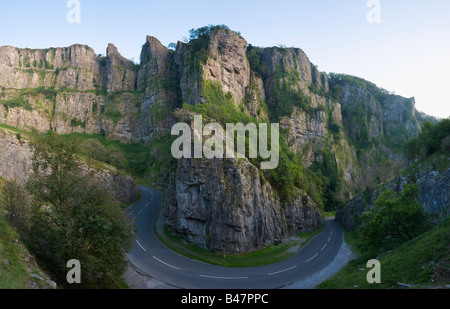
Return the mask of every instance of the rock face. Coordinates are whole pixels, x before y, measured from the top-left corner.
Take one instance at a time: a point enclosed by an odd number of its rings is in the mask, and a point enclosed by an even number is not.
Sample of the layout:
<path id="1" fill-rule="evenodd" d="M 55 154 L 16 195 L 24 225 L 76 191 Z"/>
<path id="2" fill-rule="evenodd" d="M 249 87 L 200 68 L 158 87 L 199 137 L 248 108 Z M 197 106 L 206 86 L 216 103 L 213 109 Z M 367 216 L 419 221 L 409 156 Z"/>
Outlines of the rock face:
<path id="1" fill-rule="evenodd" d="M 362 213 L 367 211 L 372 208 L 377 197 L 385 190 L 391 190 L 395 192 L 402 191 L 405 185 L 410 184 L 416 184 L 418 188 L 419 198 L 419 202 L 424 208 L 425 212 L 436 215 L 437 221 L 450 214 L 450 191 L 448 190 L 450 183 L 450 168 L 436 169 L 432 163 L 419 168 L 419 170 L 406 175 L 399 176 L 384 184 L 379 188 L 371 192 L 364 197 L 359 196 L 347 202 L 336 214 L 336 219 L 343 227 L 353 230 L 357 228 L 360 224 L 360 217 Z M 440 159 L 447 163 L 447 167 L 450 163 L 450 157 L 443 155 Z"/>
<path id="2" fill-rule="evenodd" d="M 231 92 L 237 104 L 244 102 L 246 93 L 246 89 L 250 83 L 250 67 L 247 60 L 246 53 L 248 43 L 239 34 L 225 30 L 220 30 L 211 34 L 208 50 L 211 56 L 207 60 L 204 71 L 204 76 L 205 80 L 218 81 L 222 86 L 223 93 Z"/>
<path id="3" fill-rule="evenodd" d="M 257 168 L 245 160 L 241 161 L 235 160 L 182 159 L 178 162 L 176 171 L 171 178 L 168 191 L 168 201 L 166 209 L 167 223 L 171 230 L 187 239 L 191 242 L 210 250 L 222 252 L 247 252 L 264 247 L 288 236 L 317 229 L 324 222 L 321 214 L 312 201 L 306 196 L 299 193 L 297 198 L 292 202 L 282 207 L 269 184 L 261 182 Z"/>
<path id="4" fill-rule="evenodd" d="M 420 132 L 413 100 L 380 92 L 377 87 L 368 88 L 356 81 L 340 82 L 341 92 L 336 94 L 336 81 L 318 69 L 300 48 L 251 48 L 241 34 L 219 27 L 206 36 L 188 43 L 178 42 L 176 50 L 170 50 L 154 37 L 148 36 L 141 50 L 141 60 L 139 66 L 123 57 L 112 43 L 107 47 L 106 56 L 96 55 L 91 48 L 79 44 L 64 48 L 53 48 L 42 50 L 20 49 L 8 46 L 0 47 L 0 123 L 26 130 L 34 128 L 41 132 L 52 130 L 62 134 L 75 132 L 98 133 L 123 142 L 148 142 L 154 137 L 167 135 L 176 120 L 173 111 L 183 105 L 209 104 L 204 91 L 210 82 L 219 85 L 226 96 L 231 95 L 238 110 L 259 121 L 280 123 L 288 147 L 303 161 L 303 167 L 329 178 L 324 184 L 328 200 L 344 201 L 367 187 L 387 180 L 407 164 L 395 146 Z M 272 186 L 259 178 L 259 170 L 248 161 L 185 160 L 176 161 L 169 178 L 167 220 L 170 230 L 205 248 L 218 251 L 245 252 L 264 247 L 278 239 L 316 228 L 323 220 L 312 198 L 299 189 L 290 202 L 278 200 Z M 6 160 L 0 163 L 0 171 L 11 179 L 17 179 L 29 169 L 26 147 L 8 137 L 8 146 L 0 150 Z M 101 176 L 114 188 L 125 188 L 125 192 L 116 194 L 119 199 L 129 199 L 133 186 L 113 173 Z"/>
<path id="5" fill-rule="evenodd" d="M 22 140 L 19 141 L 13 134 L 0 130 L 0 177 L 10 181 L 13 180 L 19 183 L 24 184 L 32 171 L 32 163 L 31 159 L 32 155 L 28 141 Z"/>
<path id="6" fill-rule="evenodd" d="M 29 142 L 25 138 L 18 139 L 15 135 L 8 131 L 0 129 L 0 143 L 2 146 L 0 149 L 0 177 L 10 181 L 15 181 L 24 185 L 32 171 L 32 153 Z M 114 198 L 119 202 L 124 203 L 134 201 L 138 198 L 138 189 L 131 177 L 119 173 L 112 168 L 95 170 L 85 166 L 84 169 L 86 174 L 93 172 L 95 178 L 106 185 L 110 190 Z"/>

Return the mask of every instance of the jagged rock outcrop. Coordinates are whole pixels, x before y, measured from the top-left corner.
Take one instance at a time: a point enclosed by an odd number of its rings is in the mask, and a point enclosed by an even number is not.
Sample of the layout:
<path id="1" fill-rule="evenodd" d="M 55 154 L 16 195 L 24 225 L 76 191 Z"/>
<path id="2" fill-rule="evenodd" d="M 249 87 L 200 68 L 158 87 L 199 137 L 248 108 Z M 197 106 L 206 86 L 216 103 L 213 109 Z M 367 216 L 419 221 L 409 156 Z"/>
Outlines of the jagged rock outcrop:
<path id="1" fill-rule="evenodd" d="M 235 32 L 222 29 L 212 33 L 208 47 L 208 51 L 210 55 L 204 67 L 204 79 L 219 82 L 222 86 L 223 93 L 231 92 L 237 105 L 244 102 L 246 94 L 246 89 L 250 82 L 250 67 L 246 57 L 246 52 L 248 44 L 244 38 Z"/>
<path id="2" fill-rule="evenodd" d="M 246 160 L 222 159 L 181 159 L 178 163 L 175 171 L 171 177 L 168 191 L 167 206 L 165 210 L 168 226 L 170 230 L 197 245 L 212 251 L 236 252 L 247 252 L 264 247 L 288 236 L 317 229 L 324 222 L 321 214 L 311 199 L 299 192 L 297 198 L 283 206 L 268 183 L 264 183 L 260 180 L 258 169 Z"/>
<path id="3" fill-rule="evenodd" d="M 0 161 L 0 177 L 10 181 L 15 181 L 24 185 L 32 171 L 32 158 L 33 154 L 30 145 L 29 141 L 22 137 L 18 140 L 18 136 L 9 131 L 0 129 Z M 110 190 L 113 197 L 119 202 L 124 203 L 134 201 L 138 198 L 138 189 L 132 178 L 119 172 L 112 167 L 98 169 L 94 169 L 84 165 L 84 170 L 86 174 L 90 173 Z"/>

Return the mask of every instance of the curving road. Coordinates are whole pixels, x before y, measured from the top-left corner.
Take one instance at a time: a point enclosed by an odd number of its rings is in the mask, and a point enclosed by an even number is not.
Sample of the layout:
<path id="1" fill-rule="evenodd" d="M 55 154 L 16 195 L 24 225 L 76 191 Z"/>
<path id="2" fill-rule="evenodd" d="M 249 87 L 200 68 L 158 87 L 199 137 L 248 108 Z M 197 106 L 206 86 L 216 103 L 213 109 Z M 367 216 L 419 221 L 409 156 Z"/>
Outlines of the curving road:
<path id="1" fill-rule="evenodd" d="M 326 219 L 326 225 L 323 231 L 316 236 L 295 255 L 286 260 L 269 265 L 244 268 L 231 268 L 212 265 L 185 257 L 169 249 L 158 239 L 153 229 L 154 223 L 161 209 L 162 201 L 161 193 L 151 188 L 140 186 L 142 194 L 140 201 L 126 210 L 129 216 L 135 219 L 135 224 L 138 231 L 134 240 L 134 247 L 126 254 L 133 266 L 142 272 L 170 285 L 181 288 L 198 289 L 269 289 L 286 287 L 292 284 L 297 283 L 326 268 L 334 259 L 338 253 L 343 241 L 343 232 L 339 225 L 332 219 Z"/>

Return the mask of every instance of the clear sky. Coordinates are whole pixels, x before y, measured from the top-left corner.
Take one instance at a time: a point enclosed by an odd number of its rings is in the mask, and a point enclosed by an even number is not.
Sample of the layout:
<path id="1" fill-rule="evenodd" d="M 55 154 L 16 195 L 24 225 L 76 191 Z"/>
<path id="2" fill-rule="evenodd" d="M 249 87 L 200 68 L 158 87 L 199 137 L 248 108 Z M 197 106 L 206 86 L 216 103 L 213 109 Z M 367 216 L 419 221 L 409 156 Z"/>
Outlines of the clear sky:
<path id="1" fill-rule="evenodd" d="M 123 56 L 138 62 L 141 47 L 147 35 L 155 36 L 166 46 L 187 36 L 190 29 L 212 24 L 225 24 L 235 31 L 239 31 L 250 44 L 265 47 L 279 45 L 302 48 L 321 71 L 351 74 L 371 81 L 381 87 L 406 97 L 415 97 L 417 110 L 443 118 L 450 116 L 450 10 L 450 0 L 379 0 L 380 11 L 379 19 L 380 23 L 369 23 L 366 15 L 378 6 L 367 7 L 369 0 L 317 0 L 313 1 L 291 0 L 266 1 L 262 0 L 232 0 L 228 1 L 186 0 L 147 1 L 141 0 L 78 0 L 81 5 L 80 23 L 68 23 L 67 14 L 71 9 L 66 7 L 69 0 L 0 0 L 0 45 L 34 48 L 63 47 L 76 43 L 89 45 L 99 54 L 104 54 L 108 43 L 115 44 Z"/>

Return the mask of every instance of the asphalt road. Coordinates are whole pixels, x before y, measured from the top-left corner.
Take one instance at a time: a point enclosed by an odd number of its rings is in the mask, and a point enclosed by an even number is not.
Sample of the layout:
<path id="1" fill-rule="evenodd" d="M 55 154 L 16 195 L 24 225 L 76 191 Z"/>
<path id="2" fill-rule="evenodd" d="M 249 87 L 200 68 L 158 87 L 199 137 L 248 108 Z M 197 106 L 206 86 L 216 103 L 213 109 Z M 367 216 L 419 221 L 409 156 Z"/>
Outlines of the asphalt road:
<path id="1" fill-rule="evenodd" d="M 283 261 L 268 265 L 244 268 L 231 268 L 212 265 L 185 257 L 167 248 L 158 238 L 152 228 L 162 206 L 162 194 L 155 190 L 147 187 L 139 186 L 142 193 L 140 201 L 127 209 L 129 216 L 135 219 L 135 223 L 137 230 L 133 247 L 126 255 L 133 266 L 143 273 L 175 287 L 191 289 L 270 289 L 287 287 L 292 284 L 300 282 L 304 279 L 326 268 L 334 259 L 338 253 L 343 241 L 343 232 L 339 225 L 332 219 L 326 219 L 326 225 L 323 231 L 312 239 L 309 243 L 303 246 L 297 254 Z"/>

